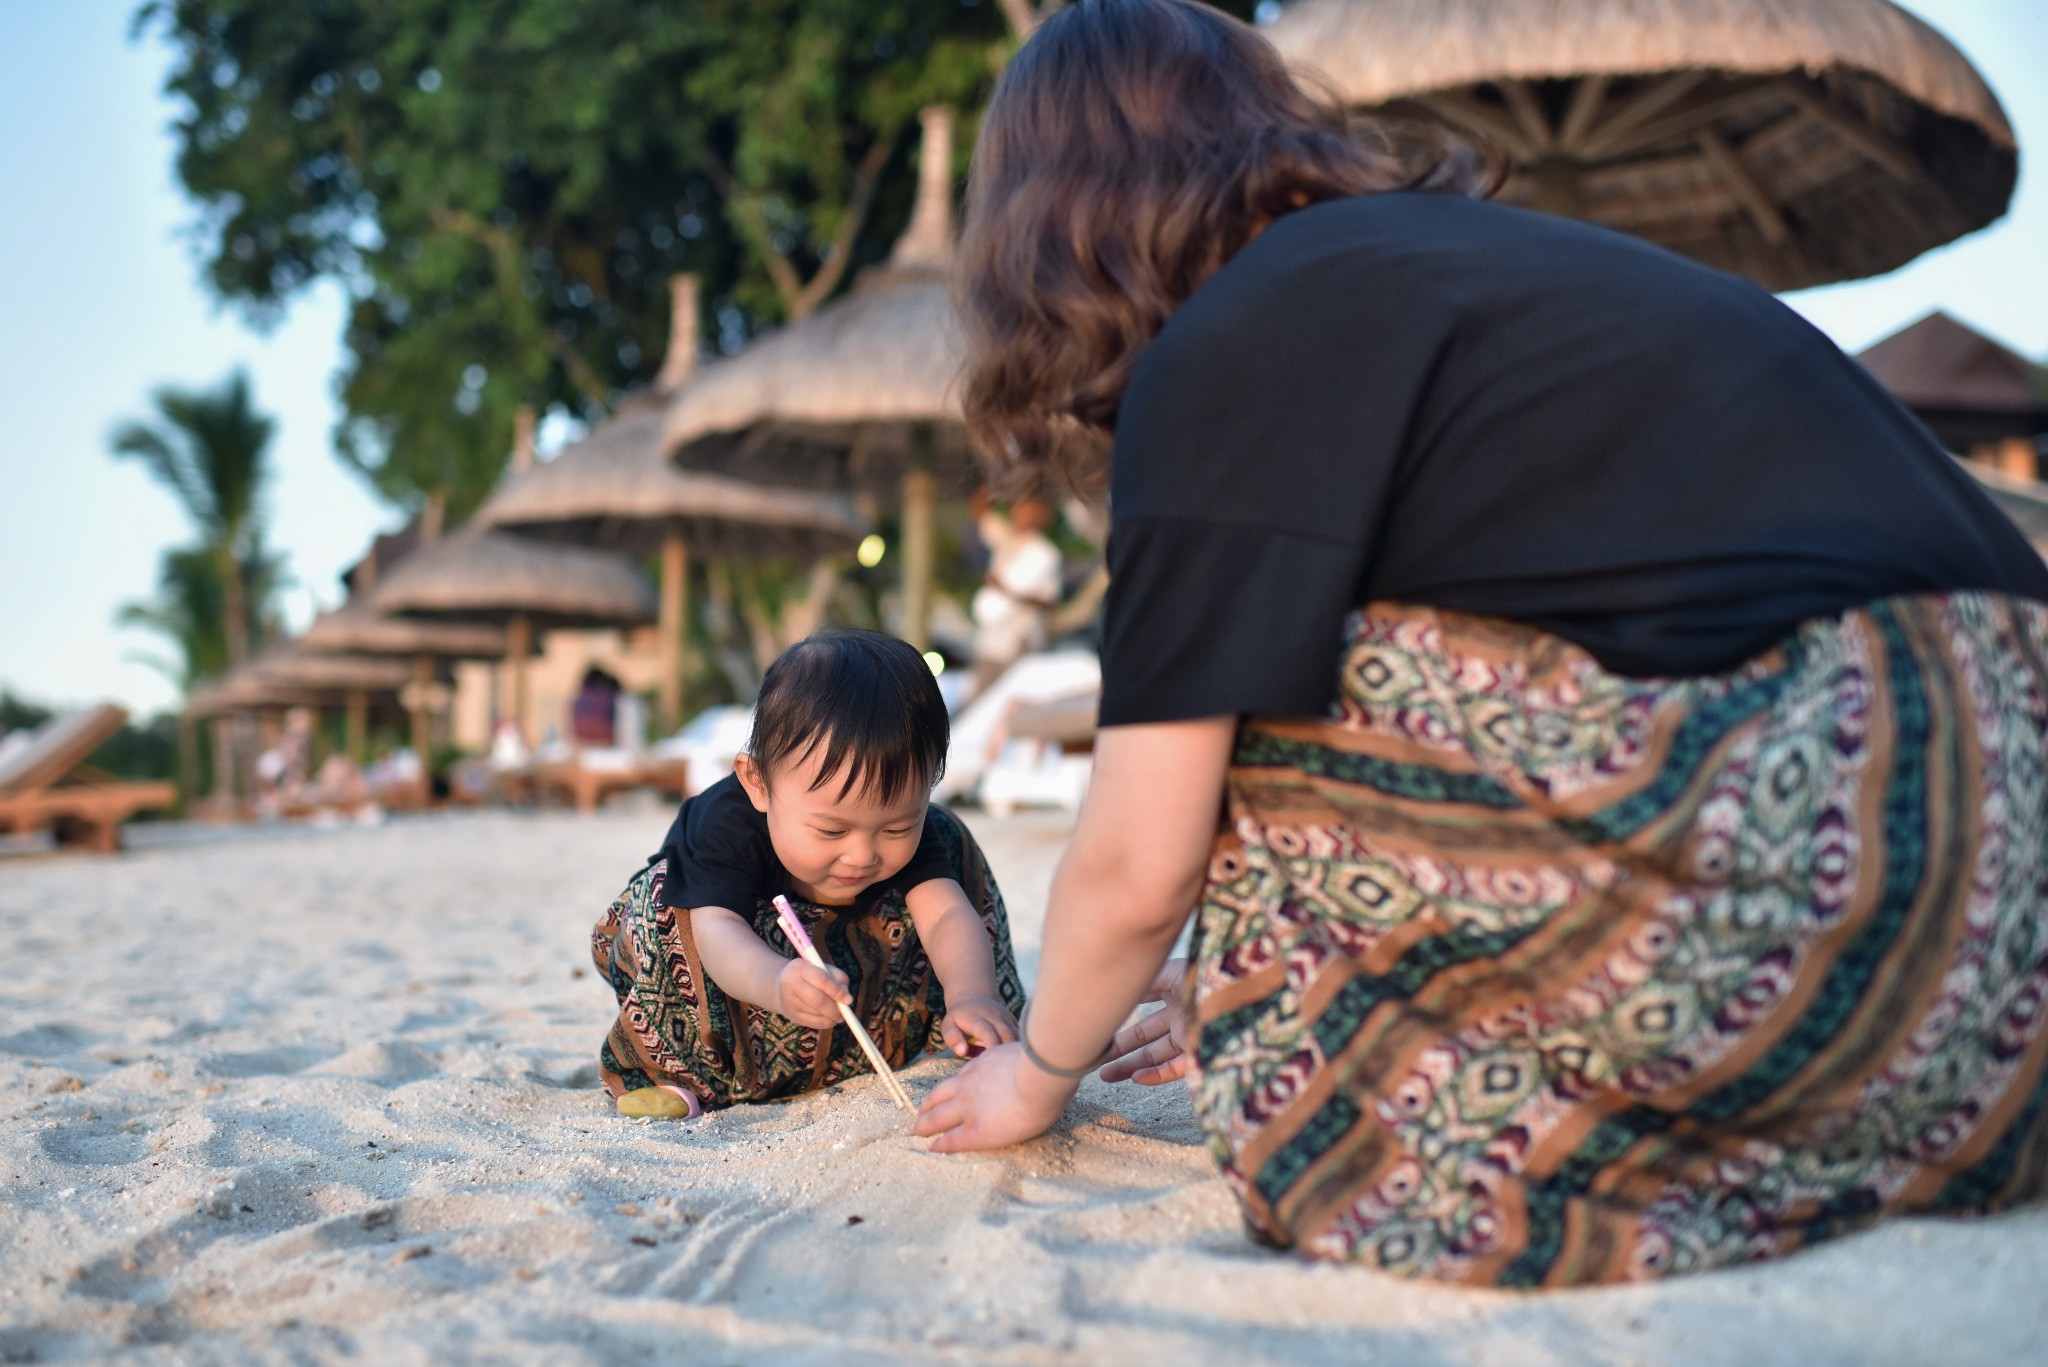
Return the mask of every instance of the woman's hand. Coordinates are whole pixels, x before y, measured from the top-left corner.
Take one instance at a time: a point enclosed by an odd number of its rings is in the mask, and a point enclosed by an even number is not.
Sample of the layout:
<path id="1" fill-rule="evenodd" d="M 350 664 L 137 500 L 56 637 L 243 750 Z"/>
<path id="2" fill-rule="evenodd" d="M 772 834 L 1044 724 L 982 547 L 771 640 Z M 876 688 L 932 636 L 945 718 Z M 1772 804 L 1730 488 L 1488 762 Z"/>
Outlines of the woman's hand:
<path id="1" fill-rule="evenodd" d="M 774 1011 L 806 1027 L 828 1031 L 841 1021 L 838 1006 L 852 1001 L 845 972 L 835 967 L 819 968 L 799 959 L 790 959 L 776 977 Z"/>
<path id="2" fill-rule="evenodd" d="M 1018 1022 L 999 999 L 991 996 L 976 995 L 949 1002 L 949 1009 L 941 1024 L 942 1035 L 947 1046 L 959 1057 L 973 1058 L 988 1048 L 1013 1041 L 1018 1037 Z"/>
<path id="3" fill-rule="evenodd" d="M 1186 1018 L 1182 1006 L 1182 984 L 1189 965 L 1186 959 L 1172 959 L 1162 966 L 1142 1002 L 1161 1002 L 1165 1008 L 1142 1018 L 1117 1033 L 1110 1046 L 1111 1059 L 1099 1072 L 1105 1082 L 1134 1081 L 1142 1085 L 1158 1085 L 1185 1078 L 1192 1064 L 1185 1048 Z"/>
<path id="4" fill-rule="evenodd" d="M 1056 1123 L 1079 1083 L 1048 1074 L 1028 1061 L 1020 1044 L 1007 1043 L 986 1052 L 932 1090 L 920 1109 L 914 1133 L 934 1139 L 932 1151 L 944 1153 L 1005 1147 L 1040 1135 Z"/>

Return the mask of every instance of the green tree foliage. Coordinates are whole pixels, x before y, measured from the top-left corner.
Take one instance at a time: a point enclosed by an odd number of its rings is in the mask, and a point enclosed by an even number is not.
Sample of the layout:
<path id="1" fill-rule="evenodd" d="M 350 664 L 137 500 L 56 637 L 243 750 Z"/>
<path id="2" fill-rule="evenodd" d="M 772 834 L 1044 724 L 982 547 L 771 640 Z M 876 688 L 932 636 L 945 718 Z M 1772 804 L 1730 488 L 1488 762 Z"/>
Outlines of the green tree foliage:
<path id="1" fill-rule="evenodd" d="M 196 552 L 168 552 L 163 582 L 185 608 L 196 607 L 199 587 L 192 577 L 209 575 L 220 598 L 219 615 L 221 647 L 226 665 L 239 664 L 252 651 L 276 577 L 261 552 L 265 490 L 272 476 L 269 453 L 276 420 L 256 410 L 246 375 L 238 370 L 214 390 L 188 390 L 167 386 L 154 394 L 155 422 L 125 422 L 113 433 L 112 446 L 117 455 L 137 459 L 176 496 L 195 526 L 200 541 Z"/>
<path id="2" fill-rule="evenodd" d="M 0 687 L 0 734 L 18 730 L 29 730 L 40 726 L 54 715 L 50 709 L 21 698 L 8 689 Z"/>
<path id="3" fill-rule="evenodd" d="M 654 373 L 666 344 L 669 275 L 688 269 L 703 278 L 717 345 L 731 350 L 761 327 L 806 313 L 890 247 L 913 198 L 915 111 L 933 101 L 971 108 L 983 98 L 1011 40 L 998 5 L 969 0 L 153 0 L 138 13 L 137 28 L 166 33 L 177 54 L 169 89 L 184 100 L 178 172 L 204 213 L 196 234 L 212 289 L 262 318 L 318 279 L 338 281 L 351 297 L 339 449 L 387 499 L 416 508 L 438 493 L 458 519 L 485 496 L 505 457 L 517 405 L 559 403 L 592 418 Z"/>
<path id="4" fill-rule="evenodd" d="M 187 695 L 206 682 L 220 677 L 230 666 L 225 598 L 216 557 L 205 545 L 166 550 L 161 561 L 157 592 L 152 598 L 122 605 L 117 617 L 119 625 L 153 631 L 172 648 L 173 655 L 137 655 Z M 252 644 L 259 648 L 280 633 L 275 601 L 286 580 L 282 558 L 270 554 L 258 543 L 242 561 L 240 577 L 256 610 L 257 629 Z"/>

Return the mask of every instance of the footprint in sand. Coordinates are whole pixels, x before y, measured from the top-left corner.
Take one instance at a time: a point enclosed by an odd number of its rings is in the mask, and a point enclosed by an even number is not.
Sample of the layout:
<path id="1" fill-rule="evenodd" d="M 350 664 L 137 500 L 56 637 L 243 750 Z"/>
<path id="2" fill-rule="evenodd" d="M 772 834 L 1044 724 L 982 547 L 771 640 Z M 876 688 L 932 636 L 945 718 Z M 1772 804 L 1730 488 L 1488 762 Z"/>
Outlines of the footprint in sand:
<path id="1" fill-rule="evenodd" d="M 334 1057 L 337 1052 L 331 1047 L 309 1044 L 276 1046 L 247 1052 L 203 1054 L 196 1059 L 197 1071 L 206 1075 L 240 1078 L 296 1074 Z"/>
<path id="2" fill-rule="evenodd" d="M 149 1142 L 145 1135 L 126 1129 L 127 1117 L 95 1117 L 91 1119 L 77 1118 L 62 1122 L 59 1128 L 41 1130 L 36 1133 L 37 1145 L 54 1161 L 68 1165 L 100 1168 L 124 1166 L 143 1160 L 149 1154 Z"/>
<path id="3" fill-rule="evenodd" d="M 348 1077 L 394 1085 L 418 1081 L 440 1072 L 439 1059 L 417 1046 L 404 1040 L 383 1040 L 359 1044 L 306 1070 L 310 1075 Z"/>

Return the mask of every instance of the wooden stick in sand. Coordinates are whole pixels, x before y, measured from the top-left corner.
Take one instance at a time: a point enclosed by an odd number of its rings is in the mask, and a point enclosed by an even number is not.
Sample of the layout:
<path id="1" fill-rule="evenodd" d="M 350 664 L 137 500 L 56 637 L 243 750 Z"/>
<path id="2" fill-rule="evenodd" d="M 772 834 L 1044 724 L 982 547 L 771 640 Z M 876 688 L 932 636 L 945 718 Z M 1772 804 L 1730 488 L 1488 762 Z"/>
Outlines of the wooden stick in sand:
<path id="1" fill-rule="evenodd" d="M 907 1111 L 915 1114 L 917 1108 L 892 1071 L 878 1047 L 847 1004 L 837 1003 L 841 1016 L 894 1100 Z M 791 944 L 805 961 L 822 970 L 826 967 L 792 906 L 784 896 L 778 895 L 773 899 L 778 915 L 778 923 Z"/>

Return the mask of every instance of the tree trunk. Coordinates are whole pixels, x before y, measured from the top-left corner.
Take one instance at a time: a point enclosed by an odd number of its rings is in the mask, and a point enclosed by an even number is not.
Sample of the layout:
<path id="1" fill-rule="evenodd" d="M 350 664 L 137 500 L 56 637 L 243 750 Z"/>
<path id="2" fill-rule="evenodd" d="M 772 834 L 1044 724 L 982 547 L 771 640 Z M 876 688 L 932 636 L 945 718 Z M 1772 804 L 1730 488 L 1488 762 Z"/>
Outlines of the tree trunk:
<path id="1" fill-rule="evenodd" d="M 511 671 L 511 711 L 514 724 L 530 749 L 535 743 L 535 737 L 528 733 L 528 665 L 533 645 L 533 635 L 530 620 L 524 612 L 513 615 L 508 626 L 508 665 Z"/>
<path id="2" fill-rule="evenodd" d="M 345 697 L 345 745 L 348 759 L 359 771 L 367 763 L 368 693 L 363 689 L 350 689 Z"/>
<path id="3" fill-rule="evenodd" d="M 840 572 L 830 561 L 820 560 L 813 565 L 804 597 L 782 613 L 777 632 L 780 648 L 787 650 L 824 626 L 832 597 L 840 583 Z"/>
<path id="4" fill-rule="evenodd" d="M 249 653 L 249 628 L 245 586 L 242 575 L 242 566 L 231 545 L 226 545 L 216 549 L 216 558 L 222 585 L 227 654 L 230 668 L 244 663 Z"/>
<path id="5" fill-rule="evenodd" d="M 188 712 L 180 712 L 178 719 L 178 750 L 180 814 L 189 816 L 198 804 L 201 796 L 199 789 L 199 755 L 196 719 Z"/>
<path id="6" fill-rule="evenodd" d="M 749 653 L 736 644 L 735 638 L 746 629 L 738 604 L 740 596 L 734 587 L 728 565 L 720 560 L 707 565 L 707 590 L 704 603 L 705 622 L 712 645 L 712 661 L 725 676 L 739 703 L 752 703 L 758 694 L 760 675 Z"/>
<path id="7" fill-rule="evenodd" d="M 688 547 L 680 532 L 671 532 L 664 541 L 660 595 L 659 656 L 661 667 L 658 692 L 659 714 L 663 734 L 671 734 L 683 724 L 683 680 L 688 621 Z"/>
<path id="8" fill-rule="evenodd" d="M 928 424 L 918 424 L 912 429 L 910 460 L 903 479 L 902 510 L 903 638 L 922 652 L 930 648 L 930 618 L 934 583 L 937 485 L 934 464 L 934 435 Z"/>
<path id="9" fill-rule="evenodd" d="M 422 783 L 421 802 L 424 806 L 431 794 L 432 710 L 427 704 L 434 685 L 435 659 L 431 654 L 422 653 L 415 656 L 413 683 L 408 695 L 411 729 L 411 743 L 421 767 Z"/>

